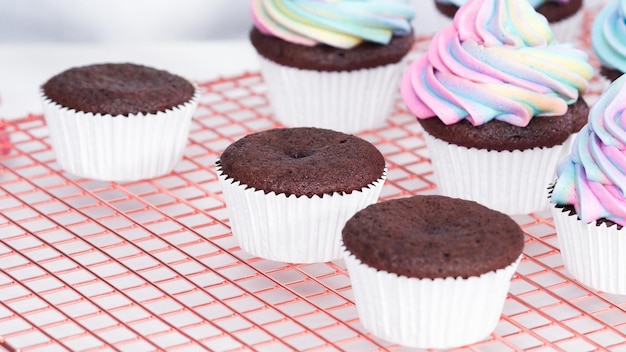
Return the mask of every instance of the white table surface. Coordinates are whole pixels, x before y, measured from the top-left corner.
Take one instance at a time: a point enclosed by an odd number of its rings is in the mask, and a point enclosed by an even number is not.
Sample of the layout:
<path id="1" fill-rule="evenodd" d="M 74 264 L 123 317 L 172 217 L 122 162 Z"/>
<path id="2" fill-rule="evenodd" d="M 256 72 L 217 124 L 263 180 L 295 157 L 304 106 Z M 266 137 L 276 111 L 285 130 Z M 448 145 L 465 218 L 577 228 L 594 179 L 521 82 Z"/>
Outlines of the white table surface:
<path id="1" fill-rule="evenodd" d="M 0 44 L 0 119 L 15 119 L 43 112 L 38 97 L 38 89 L 45 80 L 62 71 L 71 67 L 104 62 L 131 62 L 164 69 L 195 81 L 204 81 L 236 75 L 248 71 L 258 70 L 257 56 L 251 45 L 246 40 L 220 40 L 214 41 L 135 43 L 108 43 L 96 44 L 82 43 Z"/>

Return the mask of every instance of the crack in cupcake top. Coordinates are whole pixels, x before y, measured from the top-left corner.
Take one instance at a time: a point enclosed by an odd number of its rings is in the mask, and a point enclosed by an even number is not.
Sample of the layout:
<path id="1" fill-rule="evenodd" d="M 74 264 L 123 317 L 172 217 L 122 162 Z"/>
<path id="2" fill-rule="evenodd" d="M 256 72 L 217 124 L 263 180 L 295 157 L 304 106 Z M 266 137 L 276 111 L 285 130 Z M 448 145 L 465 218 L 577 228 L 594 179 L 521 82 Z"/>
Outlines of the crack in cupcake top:
<path id="1" fill-rule="evenodd" d="M 585 53 L 569 44 L 561 44 L 554 41 L 553 34 L 545 18 L 537 13 L 527 1 L 511 0 L 471 0 L 459 9 L 452 24 L 443 29 L 434 36 L 426 54 L 416 60 L 404 74 L 401 86 L 402 96 L 409 109 L 420 119 L 437 117 L 448 125 L 467 119 L 474 127 L 495 119 L 517 126 L 526 126 L 534 116 L 559 116 L 564 114 L 570 104 L 576 101 L 587 88 L 593 71 Z"/>
<path id="2" fill-rule="evenodd" d="M 385 44 L 389 43 L 393 35 L 408 35 L 412 32 L 410 22 L 414 16 L 414 10 L 406 0 L 269 0 L 251 0 L 251 7 L 252 18 L 256 28 L 264 34 L 278 37 L 286 41 L 307 46 L 322 44 L 345 49 L 354 47 L 364 41 Z"/>

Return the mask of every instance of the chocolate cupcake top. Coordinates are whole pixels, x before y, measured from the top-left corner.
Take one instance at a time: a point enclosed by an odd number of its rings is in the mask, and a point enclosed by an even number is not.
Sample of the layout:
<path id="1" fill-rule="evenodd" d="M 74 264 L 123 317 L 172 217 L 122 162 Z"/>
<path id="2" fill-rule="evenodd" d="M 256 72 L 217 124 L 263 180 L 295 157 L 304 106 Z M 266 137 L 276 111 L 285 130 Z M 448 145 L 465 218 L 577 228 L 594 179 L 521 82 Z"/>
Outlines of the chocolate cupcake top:
<path id="1" fill-rule="evenodd" d="M 355 214 L 346 224 L 342 232 L 343 242 L 347 250 L 363 263 L 376 269 L 409 277 L 422 278 L 468 277 L 481 275 L 488 272 L 504 268 L 515 261 L 521 255 L 524 244 L 524 235 L 519 225 L 506 215 L 483 206 L 475 202 L 441 196 L 417 196 L 390 200 L 371 205 Z"/>
<path id="2" fill-rule="evenodd" d="M 144 66 L 128 63 L 107 63 L 71 68 L 49 79 L 42 87 L 43 93 L 50 100 L 69 109 L 97 114 L 125 115 L 144 113 L 155 113 L 167 110 L 185 103 L 191 100 L 195 92 L 194 86 L 188 81 L 180 77 L 167 72 Z"/>
<path id="3" fill-rule="evenodd" d="M 302 127 L 298 128 L 280 128 L 250 134 L 229 145 L 221 155 L 218 165 L 227 177 L 254 189 L 281 194 L 312 197 L 337 192 L 350 193 L 364 188 L 381 178 L 384 174 L 385 162 L 381 153 L 374 145 L 358 137 L 326 129 Z"/>

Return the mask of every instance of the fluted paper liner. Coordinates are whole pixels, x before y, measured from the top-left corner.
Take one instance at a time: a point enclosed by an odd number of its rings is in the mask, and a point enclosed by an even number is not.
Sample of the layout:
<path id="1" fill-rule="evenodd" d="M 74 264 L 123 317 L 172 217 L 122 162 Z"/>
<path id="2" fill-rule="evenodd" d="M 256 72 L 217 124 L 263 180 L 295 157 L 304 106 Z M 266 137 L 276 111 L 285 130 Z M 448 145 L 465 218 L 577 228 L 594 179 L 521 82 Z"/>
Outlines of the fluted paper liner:
<path id="1" fill-rule="evenodd" d="M 552 205 L 551 208 L 561 254 L 566 268 L 575 279 L 595 290 L 616 294 L 626 295 L 626 233 L 623 228 L 619 230 L 616 225 L 607 226 L 604 222 L 597 226 L 595 222 L 587 224 L 579 220 L 576 214 L 570 215 L 570 212 Z"/>
<path id="2" fill-rule="evenodd" d="M 453 277 L 433 279 L 410 278 L 375 269 L 363 263 L 346 249 L 345 259 L 349 273 L 359 318 L 366 329 L 378 337 L 389 341 L 407 346 L 421 348 L 451 348 L 471 344 L 487 338 L 494 330 L 499 321 L 512 277 L 516 271 L 522 255 L 513 263 L 504 268 L 466 279 Z"/>
<path id="3" fill-rule="evenodd" d="M 548 205 L 548 201 L 545 196 L 545 188 L 554 177 L 556 166 L 570 148 L 573 138 L 573 134 L 563 144 L 548 148 L 538 148 L 510 151 L 497 151 L 468 148 L 449 143 L 424 132 L 424 136 L 428 147 L 437 184 L 442 194 L 451 197 L 475 201 L 495 210 L 508 214 L 525 214 L 544 210 Z"/>
<path id="4" fill-rule="evenodd" d="M 49 129 L 52 147 L 58 162 L 63 169 L 78 176 L 94 179 L 119 182 L 153 178 L 170 172 L 181 159 L 187 143 L 192 118 L 198 103 L 199 95 L 198 88 L 189 102 L 165 111 L 152 114 L 131 114 L 127 116 L 118 116 L 88 113 L 64 107 L 50 100 L 41 92 L 45 120 Z"/>
<path id="5" fill-rule="evenodd" d="M 346 223 L 356 212 L 377 201 L 386 177 L 386 168 L 381 178 L 368 186 L 350 193 L 337 193 L 311 197 L 269 193 L 249 187 L 225 175 L 218 164 L 217 168 L 218 176 L 223 192 L 230 220 L 230 224 L 233 236 L 237 238 L 242 249 L 256 256 L 267 259 L 292 263 L 307 263 L 326 262 L 342 258 L 341 243 L 341 231 Z"/>
<path id="6" fill-rule="evenodd" d="M 375 68 L 349 71 L 331 72 L 306 70 L 280 65 L 259 56 L 261 71 L 267 87 L 267 95 L 274 112 L 275 119 L 287 127 L 313 127 L 329 129 L 346 133 L 354 133 L 382 126 L 390 114 L 397 97 L 401 75 L 405 65 L 404 61 Z"/>

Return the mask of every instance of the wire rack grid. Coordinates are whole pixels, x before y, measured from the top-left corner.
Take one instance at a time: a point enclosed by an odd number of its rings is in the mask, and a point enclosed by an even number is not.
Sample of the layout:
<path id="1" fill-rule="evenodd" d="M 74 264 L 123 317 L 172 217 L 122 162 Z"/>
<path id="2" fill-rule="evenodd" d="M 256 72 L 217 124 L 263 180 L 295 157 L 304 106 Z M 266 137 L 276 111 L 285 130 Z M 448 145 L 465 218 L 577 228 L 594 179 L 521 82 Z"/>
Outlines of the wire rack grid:
<path id="1" fill-rule="evenodd" d="M 55 160 L 43 117 L 35 114 L 16 121 L 0 121 L 0 341 L 0 348 L 9 351 L 227 351 L 406 351 L 411 350 L 374 337 L 361 326 L 354 303 L 348 273 L 342 261 L 304 265 L 295 265 L 256 258 L 240 249 L 231 234 L 214 163 L 227 145 L 249 133 L 279 126 L 272 118 L 262 78 L 259 73 L 246 73 L 239 76 L 201 83 L 202 97 L 193 124 L 184 158 L 172 173 L 153 179 L 127 183 L 114 183 L 78 178 L 61 170 Z M 525 254 L 511 287 L 499 325 L 488 339 L 457 351 L 626 350 L 626 297 L 595 292 L 573 281 L 563 266 L 552 220 L 547 213 L 514 216 L 526 234 Z M 382 150 L 390 169 L 380 200 L 437 192 L 429 159 L 419 124 L 399 100 L 386 126 L 359 134 Z M 416 52 L 426 50 L 427 39 L 416 42 Z"/>

